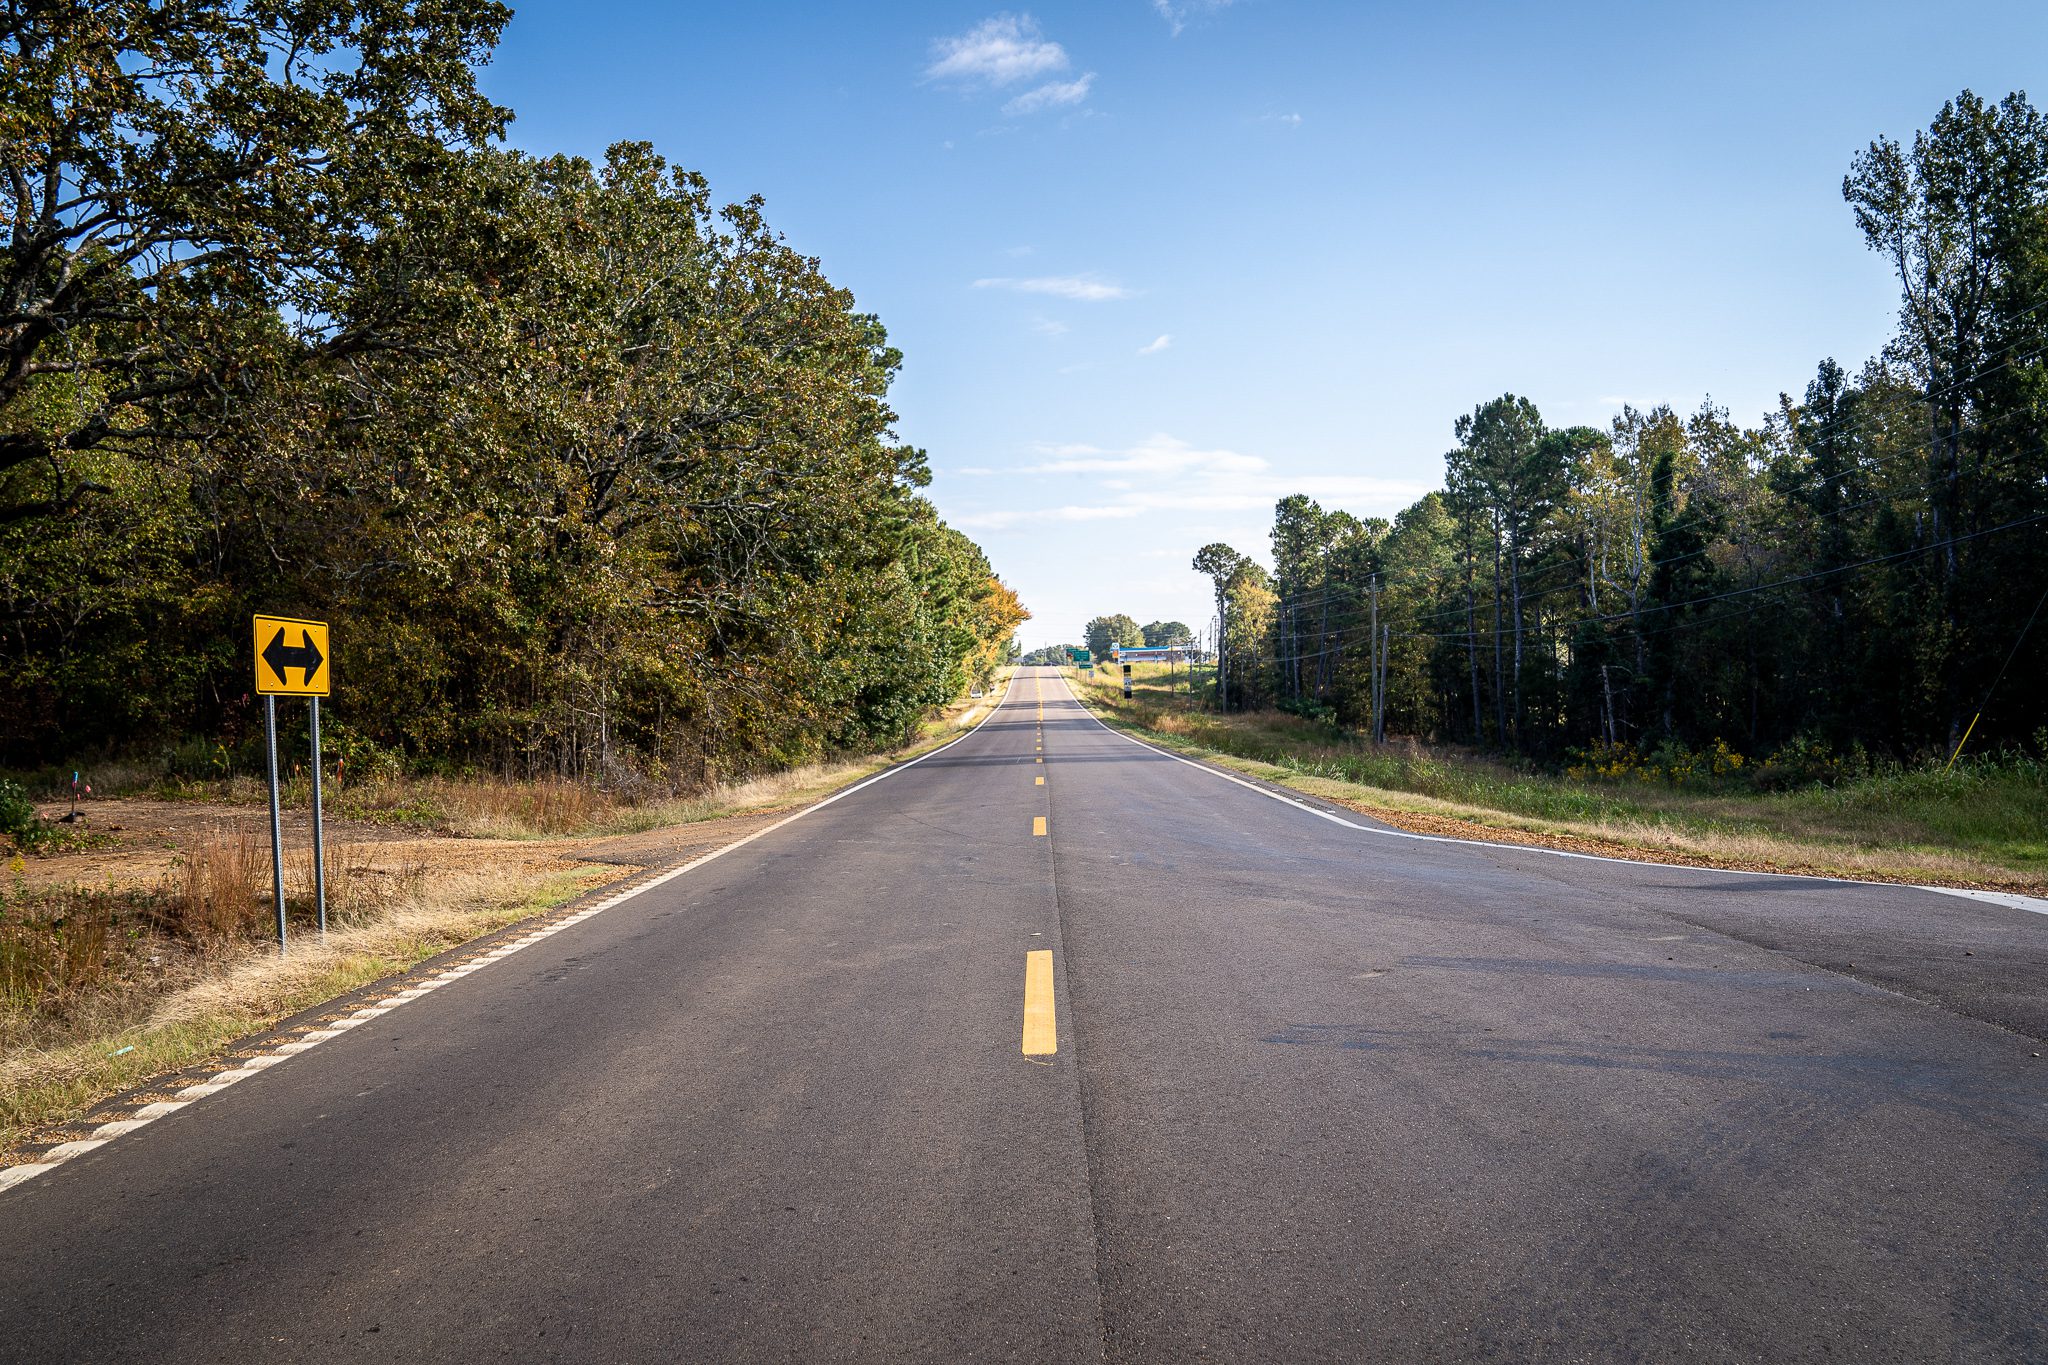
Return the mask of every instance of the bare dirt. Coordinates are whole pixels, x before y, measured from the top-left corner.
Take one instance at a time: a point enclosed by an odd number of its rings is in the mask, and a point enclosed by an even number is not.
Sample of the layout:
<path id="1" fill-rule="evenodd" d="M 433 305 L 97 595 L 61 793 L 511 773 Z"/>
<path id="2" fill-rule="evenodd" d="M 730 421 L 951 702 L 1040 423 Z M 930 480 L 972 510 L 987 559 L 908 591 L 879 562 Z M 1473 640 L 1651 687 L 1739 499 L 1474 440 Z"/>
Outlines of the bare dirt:
<path id="1" fill-rule="evenodd" d="M 670 865 L 744 836 L 781 818 L 787 811 L 774 809 L 633 834 L 524 839 L 497 839 L 437 834 L 390 823 L 328 818 L 322 827 L 329 860 L 351 855 L 372 866 L 419 865 L 428 871 L 468 869 L 480 864 L 519 864 L 538 874 L 583 866 L 650 867 Z M 82 827 L 91 842 L 84 848 L 24 858 L 13 875 L 30 890 L 72 885 L 122 889 L 154 887 L 178 872 L 187 844 L 223 831 L 246 832 L 268 842 L 268 808 L 237 803 L 119 798 L 95 801 L 82 809 Z M 300 810 L 282 817 L 287 859 L 307 857 L 311 845 L 310 818 Z M 45 807 L 46 819 L 63 814 L 68 807 Z"/>
<path id="2" fill-rule="evenodd" d="M 75 886 L 122 890 L 156 887 L 177 874 L 188 844 L 225 831 L 245 832 L 268 844 L 268 808 L 224 802 L 116 798 L 95 801 L 81 808 L 87 847 L 22 859 L 13 874 L 28 890 Z M 431 876 L 438 872 L 467 870 L 480 863 L 516 864 L 537 875 L 572 869 L 585 862 L 578 851 L 603 840 L 592 839 L 493 840 L 436 835 L 398 825 L 330 818 L 322 826 L 329 864 L 351 858 L 375 869 L 404 868 Z M 282 817 L 287 861 L 310 857 L 310 818 L 303 809 Z M 68 807 L 56 806 L 43 811 L 50 818 L 63 814 Z"/>

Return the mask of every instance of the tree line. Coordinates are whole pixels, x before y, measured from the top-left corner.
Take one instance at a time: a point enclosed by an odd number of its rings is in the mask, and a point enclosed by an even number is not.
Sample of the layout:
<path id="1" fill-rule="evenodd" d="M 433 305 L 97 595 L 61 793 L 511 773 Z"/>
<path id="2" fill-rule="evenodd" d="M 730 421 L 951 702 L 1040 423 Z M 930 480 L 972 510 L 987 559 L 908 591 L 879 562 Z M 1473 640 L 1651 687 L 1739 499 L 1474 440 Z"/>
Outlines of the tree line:
<path id="1" fill-rule="evenodd" d="M 345 756 L 691 786 L 740 771 L 903 740 L 933 707 L 990 678 L 1026 613 L 978 548 L 933 511 L 925 453 L 897 441 L 887 393 L 901 360 L 880 323 L 773 230 L 758 199 L 716 209 L 704 179 L 629 141 L 598 163 L 506 149 L 509 116 L 474 85 L 510 12 L 489 0 L 156 4 L 148 0 L 61 0 L 0 15 L 4 248 L 0 278 L 0 761 L 23 765 L 202 736 L 232 745 L 261 727 L 251 690 L 248 616 L 257 610 L 333 620 L 335 696 L 327 725 Z"/>
<path id="2" fill-rule="evenodd" d="M 1182 622 L 1170 620 L 1155 621 L 1142 626 L 1133 618 L 1123 613 L 1092 618 L 1085 626 L 1081 645 L 1049 645 L 1024 655 L 1021 661 L 1028 665 L 1062 665 L 1069 661 L 1071 651 L 1085 647 L 1096 657 L 1106 660 L 1113 645 L 1130 648 L 1192 646 L 1196 639 L 1192 630 Z"/>
<path id="3" fill-rule="evenodd" d="M 1725 744 L 1747 752 L 1950 754 L 1972 728 L 1972 746 L 2027 741 L 2048 721 L 2048 622 L 2048 203 L 2048 125 L 2021 93 L 1992 104 L 1965 90 L 1906 146 L 1881 136 L 1855 157 L 1841 188 L 1866 243 L 1892 266 L 1901 290 L 1900 328 L 1885 350 L 1852 373 L 1831 360 L 1753 427 L 1708 401 L 1691 413 L 1628 407 L 1605 428 L 1549 426 L 1528 398 L 1503 394 L 1455 420 L 1443 487 L 1389 519 L 1360 518 L 1295 495 L 1278 503 L 1271 534 L 1272 572 L 1224 543 L 1203 547 L 1193 566 L 1212 581 L 1223 638 L 1217 692 L 1227 708 L 1280 706 L 1383 735 L 1390 730 L 1543 757 Z"/>

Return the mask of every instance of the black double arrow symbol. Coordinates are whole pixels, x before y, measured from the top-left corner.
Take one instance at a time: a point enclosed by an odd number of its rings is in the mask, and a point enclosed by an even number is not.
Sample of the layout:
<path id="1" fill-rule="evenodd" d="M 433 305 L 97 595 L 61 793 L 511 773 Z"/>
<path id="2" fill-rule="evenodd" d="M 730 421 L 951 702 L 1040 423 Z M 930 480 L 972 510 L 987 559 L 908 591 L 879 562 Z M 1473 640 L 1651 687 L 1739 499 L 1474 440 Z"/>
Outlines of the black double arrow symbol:
<path id="1" fill-rule="evenodd" d="M 284 628 L 280 627 L 262 652 L 262 657 L 282 685 L 289 686 L 290 681 L 286 669 L 299 668 L 303 670 L 303 686 L 311 686 L 313 678 L 326 660 L 312 640 L 309 632 L 301 629 L 302 643 L 298 645 L 286 645 Z"/>

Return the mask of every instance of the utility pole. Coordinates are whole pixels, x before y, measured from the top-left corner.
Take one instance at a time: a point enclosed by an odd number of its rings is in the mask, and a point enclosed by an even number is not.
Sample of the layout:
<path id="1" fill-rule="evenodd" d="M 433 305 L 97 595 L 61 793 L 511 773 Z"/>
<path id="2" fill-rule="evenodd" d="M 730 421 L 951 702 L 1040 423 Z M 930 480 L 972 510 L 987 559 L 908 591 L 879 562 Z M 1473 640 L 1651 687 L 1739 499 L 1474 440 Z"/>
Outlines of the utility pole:
<path id="1" fill-rule="evenodd" d="M 1223 617 L 1220 610 L 1212 619 L 1211 628 L 1212 652 L 1214 657 L 1215 677 L 1214 683 L 1215 701 L 1218 709 L 1223 709 L 1225 677 Z"/>
<path id="2" fill-rule="evenodd" d="M 1382 628 L 1379 655 L 1379 708 L 1375 722 L 1375 743 L 1385 744 L 1385 715 L 1389 675 L 1391 628 L 1390 624 Z"/>
<path id="3" fill-rule="evenodd" d="M 1380 655 L 1380 634 L 1378 609 L 1379 595 L 1378 574 L 1374 573 L 1369 580 L 1371 600 L 1371 620 L 1369 642 L 1369 667 L 1371 682 L 1371 712 L 1373 740 L 1380 743 L 1382 707 Z"/>

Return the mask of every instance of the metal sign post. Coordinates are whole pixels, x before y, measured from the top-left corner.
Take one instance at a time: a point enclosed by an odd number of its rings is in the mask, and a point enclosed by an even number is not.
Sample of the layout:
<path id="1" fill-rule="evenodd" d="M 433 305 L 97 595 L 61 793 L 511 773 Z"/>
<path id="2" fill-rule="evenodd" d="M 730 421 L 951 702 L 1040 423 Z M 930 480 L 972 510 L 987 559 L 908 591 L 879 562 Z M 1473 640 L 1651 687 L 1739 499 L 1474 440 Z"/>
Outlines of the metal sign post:
<path id="1" fill-rule="evenodd" d="M 322 804 L 322 762 L 320 728 L 320 700 L 317 695 L 310 698 L 310 714 L 312 802 L 312 841 L 314 857 L 314 885 L 318 930 L 324 939 L 327 927 L 326 922 Z"/>
<path id="2" fill-rule="evenodd" d="M 328 622 L 259 615 L 254 618 L 255 691 L 264 697 L 265 707 L 273 862 L 273 883 L 280 953 L 286 948 L 287 929 L 283 879 L 282 838 L 277 754 L 276 697 L 280 695 L 308 697 L 312 768 L 313 891 L 319 932 L 326 933 L 322 788 L 322 763 L 319 712 L 319 699 L 330 694 L 332 673 Z"/>
<path id="3" fill-rule="evenodd" d="M 268 792 L 273 854 L 273 880 L 278 946 L 281 954 L 285 951 L 287 930 L 281 854 L 281 822 L 276 733 L 276 696 L 265 695 L 265 707 Z"/>

